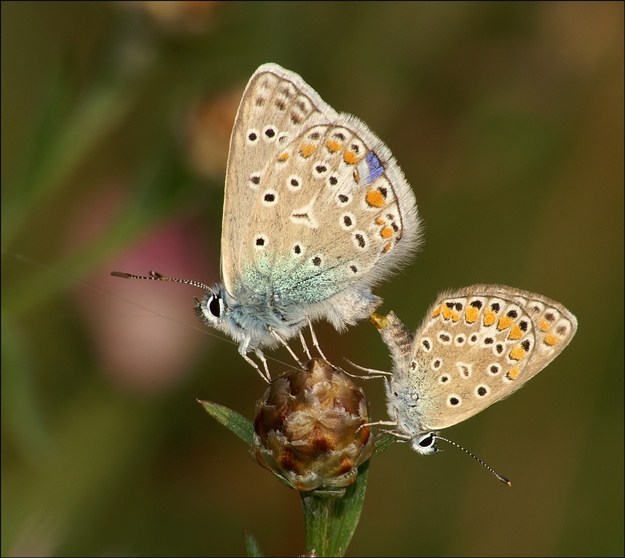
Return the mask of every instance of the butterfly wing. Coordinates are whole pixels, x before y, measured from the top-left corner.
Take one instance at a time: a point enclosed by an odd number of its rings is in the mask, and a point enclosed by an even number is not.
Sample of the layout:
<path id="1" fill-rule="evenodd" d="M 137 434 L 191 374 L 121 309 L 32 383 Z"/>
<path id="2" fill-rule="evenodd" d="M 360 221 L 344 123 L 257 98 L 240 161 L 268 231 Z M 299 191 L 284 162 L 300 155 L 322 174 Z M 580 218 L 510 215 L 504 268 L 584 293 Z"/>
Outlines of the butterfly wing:
<path id="1" fill-rule="evenodd" d="M 253 206 L 258 203 L 259 191 L 258 181 L 264 173 L 268 161 L 273 161 L 277 152 L 299 135 L 312 116 L 320 114 L 320 106 L 327 117 L 336 117 L 336 113 L 298 76 L 274 64 L 264 64 L 257 69 L 250 79 L 243 94 L 232 131 L 226 175 L 221 244 L 221 273 L 226 289 L 232 293 L 234 280 L 241 273 L 241 248 L 249 234 L 250 218 Z"/>
<path id="2" fill-rule="evenodd" d="M 412 352 L 412 358 L 417 370 L 412 377 L 420 399 L 420 426 L 422 430 L 433 430 L 445 428 L 463 421 L 514 392 L 545 367 L 568 345 L 577 330 L 577 321 L 574 315 L 557 302 L 537 294 L 499 285 L 476 285 L 456 291 L 442 294 L 430 309 L 424 322 L 415 335 Z"/>
<path id="3" fill-rule="evenodd" d="M 307 316 L 329 318 L 337 327 L 367 316 L 378 299 L 370 294 L 370 286 L 388 275 L 413 252 L 418 241 L 418 220 L 414 195 L 388 149 L 361 121 L 349 115 L 339 115 L 296 75 L 281 69 L 280 78 L 288 84 L 295 84 L 306 99 L 314 99 L 318 110 L 296 131 L 289 132 L 288 138 L 277 152 L 271 154 L 256 184 L 255 202 L 251 205 L 240 239 L 237 271 L 247 287 L 259 293 L 270 292 L 287 320 L 297 319 L 305 309 Z M 332 297 L 337 297 L 336 304 L 327 304 Z"/>

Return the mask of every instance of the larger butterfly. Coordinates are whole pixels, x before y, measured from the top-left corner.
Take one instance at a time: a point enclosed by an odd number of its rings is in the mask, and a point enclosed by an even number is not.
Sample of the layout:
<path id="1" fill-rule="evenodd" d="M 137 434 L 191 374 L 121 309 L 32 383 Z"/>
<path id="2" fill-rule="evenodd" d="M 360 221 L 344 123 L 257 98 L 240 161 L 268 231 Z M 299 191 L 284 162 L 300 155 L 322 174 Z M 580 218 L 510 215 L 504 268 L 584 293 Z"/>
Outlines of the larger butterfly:
<path id="1" fill-rule="evenodd" d="M 239 343 L 239 353 L 261 372 L 247 353 L 253 349 L 269 371 L 261 348 L 273 348 L 288 341 L 314 320 L 326 319 L 338 330 L 370 316 L 381 301 L 370 289 L 407 261 L 418 246 L 420 231 L 415 196 L 388 148 L 356 117 L 336 112 L 298 75 L 275 64 L 263 64 L 253 74 L 242 96 L 231 137 L 225 187 L 221 248 L 221 283 L 209 287 L 188 281 L 207 290 L 203 300 L 197 303 L 197 312 L 204 323 L 228 334 Z M 152 272 L 152 279 L 173 280 Z M 138 276 L 115 272 L 124 278 Z"/>

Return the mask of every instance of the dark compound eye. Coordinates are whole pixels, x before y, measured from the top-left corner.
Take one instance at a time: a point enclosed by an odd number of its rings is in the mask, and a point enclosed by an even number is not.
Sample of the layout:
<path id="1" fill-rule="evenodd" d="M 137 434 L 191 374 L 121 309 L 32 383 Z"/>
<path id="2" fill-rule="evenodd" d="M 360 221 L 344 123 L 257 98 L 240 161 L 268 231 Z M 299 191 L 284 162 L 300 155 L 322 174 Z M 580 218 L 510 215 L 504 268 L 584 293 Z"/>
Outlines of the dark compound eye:
<path id="1" fill-rule="evenodd" d="M 216 296 L 213 296 L 208 304 L 208 308 L 211 314 L 217 318 L 219 318 L 221 313 L 221 307 L 220 298 Z"/>
<path id="2" fill-rule="evenodd" d="M 435 439 L 434 435 L 430 433 L 423 437 L 419 440 L 418 444 L 420 447 L 427 448 L 433 446 Z"/>

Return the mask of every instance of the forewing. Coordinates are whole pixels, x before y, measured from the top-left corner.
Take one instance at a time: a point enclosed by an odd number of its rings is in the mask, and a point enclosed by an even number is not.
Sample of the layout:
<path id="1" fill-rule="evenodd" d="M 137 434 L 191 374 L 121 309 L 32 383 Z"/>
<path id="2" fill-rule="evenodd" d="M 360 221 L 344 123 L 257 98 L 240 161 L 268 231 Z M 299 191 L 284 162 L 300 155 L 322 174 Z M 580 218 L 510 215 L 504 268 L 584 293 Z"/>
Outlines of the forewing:
<path id="1" fill-rule="evenodd" d="M 226 289 L 232 293 L 234 278 L 240 274 L 241 248 L 249 237 L 250 216 L 253 208 L 258 201 L 258 182 L 265 171 L 268 161 L 273 161 L 277 152 L 281 150 L 306 128 L 311 117 L 323 114 L 326 119 L 336 119 L 336 112 L 321 100 L 318 94 L 297 75 L 274 64 L 266 64 L 259 67 L 250 79 L 242 97 L 231 136 L 226 176 L 223 213 L 221 248 L 221 273 Z"/>

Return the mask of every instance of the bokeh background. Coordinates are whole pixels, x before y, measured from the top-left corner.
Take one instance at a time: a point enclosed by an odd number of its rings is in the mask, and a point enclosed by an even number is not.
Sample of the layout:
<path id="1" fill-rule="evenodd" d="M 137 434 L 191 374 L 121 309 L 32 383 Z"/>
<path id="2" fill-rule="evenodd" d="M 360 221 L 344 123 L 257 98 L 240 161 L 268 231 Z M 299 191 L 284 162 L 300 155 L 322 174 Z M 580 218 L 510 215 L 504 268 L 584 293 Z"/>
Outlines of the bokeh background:
<path id="1" fill-rule="evenodd" d="M 218 279 L 223 180 L 230 130 L 243 87 L 257 66 L 271 60 L 301 74 L 333 108 L 359 116 L 389 145 L 413 187 L 425 225 L 425 245 L 413 264 L 377 291 L 385 300 L 381 311 L 395 310 L 412 330 L 440 290 L 478 283 L 502 283 L 541 293 L 565 304 L 579 319 L 579 331 L 569 347 L 542 374 L 514 396 L 445 433 L 514 481 L 509 490 L 464 454 L 451 448 L 428 459 L 397 443 L 371 463 L 366 505 L 348 555 L 623 555 L 623 543 L 623 238 L 623 78 L 623 3 L 123 3 L 2 3 L 2 555 L 239 555 L 244 553 L 243 531 L 250 530 L 267 555 L 298 555 L 304 550 L 300 498 L 253 462 L 241 441 L 207 415 L 195 398 L 211 399 L 252 418 L 255 403 L 266 387 L 229 342 L 212 336 L 194 319 L 192 287 L 110 278 L 110 270 L 160 273 L 212 283 Z M 341 365 L 344 357 L 371 368 L 390 369 L 389 356 L 374 327 L 364 322 L 340 336 L 324 323 L 315 328 L 328 358 Z M 365 384 L 374 419 L 385 418 L 383 388 L 378 381 Z M 288 354 L 278 350 L 272 356 L 289 364 Z M 273 361 L 274 375 L 287 366 Z"/>

